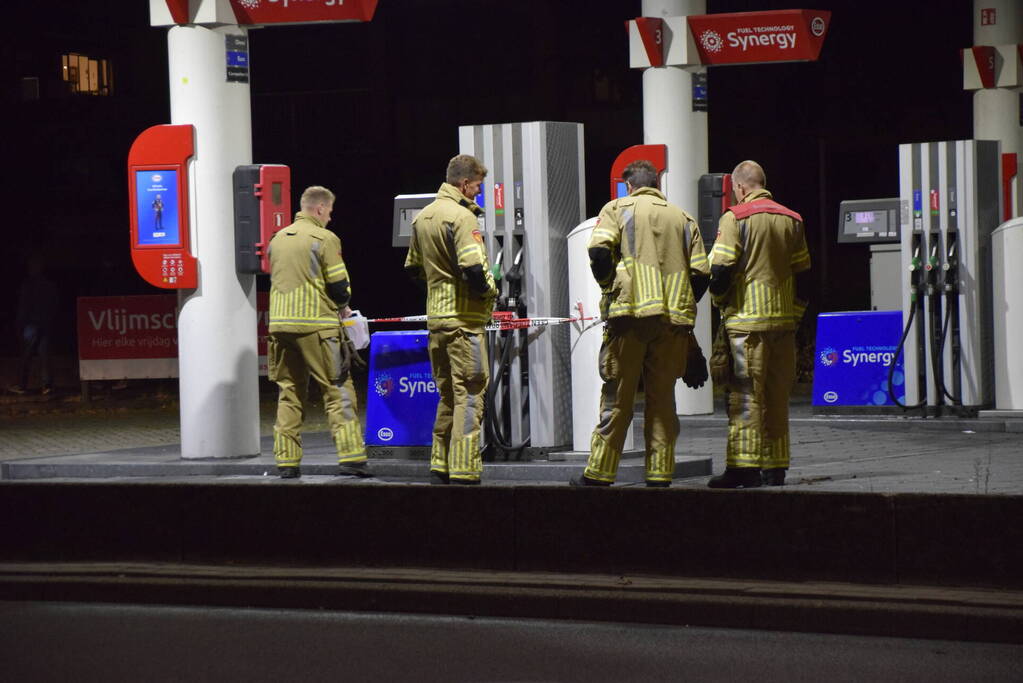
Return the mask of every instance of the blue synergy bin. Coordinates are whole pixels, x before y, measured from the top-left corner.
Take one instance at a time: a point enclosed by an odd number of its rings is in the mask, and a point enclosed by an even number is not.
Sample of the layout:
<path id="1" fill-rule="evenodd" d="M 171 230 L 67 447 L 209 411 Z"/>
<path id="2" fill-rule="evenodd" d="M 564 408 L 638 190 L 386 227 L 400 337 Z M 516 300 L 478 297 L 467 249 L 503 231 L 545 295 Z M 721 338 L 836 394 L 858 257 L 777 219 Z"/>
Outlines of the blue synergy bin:
<path id="1" fill-rule="evenodd" d="M 376 332 L 371 335 L 367 402 L 365 442 L 368 446 L 430 446 L 439 393 L 433 380 L 428 353 L 428 333 L 425 329 L 408 331 Z"/>
<path id="2" fill-rule="evenodd" d="M 902 332 L 902 311 L 863 311 L 853 312 L 825 313 L 818 315 L 812 402 L 814 406 L 894 406 L 888 391 L 888 368 L 895 355 Z M 905 402 L 905 385 L 903 367 L 904 351 L 898 358 L 892 380 L 892 389 L 899 401 Z"/>

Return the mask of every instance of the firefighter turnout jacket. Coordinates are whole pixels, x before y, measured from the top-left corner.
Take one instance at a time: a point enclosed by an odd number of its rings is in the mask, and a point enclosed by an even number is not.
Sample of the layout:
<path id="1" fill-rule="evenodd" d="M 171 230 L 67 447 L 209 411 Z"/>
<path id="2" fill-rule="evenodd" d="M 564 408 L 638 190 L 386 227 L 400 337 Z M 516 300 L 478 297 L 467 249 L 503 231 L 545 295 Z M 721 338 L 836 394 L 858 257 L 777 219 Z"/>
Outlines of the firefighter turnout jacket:
<path id="1" fill-rule="evenodd" d="M 410 274 L 426 281 L 428 330 L 461 328 L 482 334 L 485 325 L 490 321 L 497 292 L 477 219 L 483 211 L 476 203 L 466 199 L 456 187 L 444 182 L 438 191 L 436 199 L 422 210 L 414 221 L 405 267 Z M 486 292 L 474 291 L 465 273 L 474 269 L 486 288 Z"/>
<path id="2" fill-rule="evenodd" d="M 307 333 L 339 327 L 338 306 L 328 295 L 326 285 L 332 283 L 348 283 L 349 276 L 341 254 L 341 244 L 339 238 L 314 217 L 298 211 L 294 223 L 278 231 L 270 242 L 271 283 L 269 317 L 269 332 Z"/>
<path id="3" fill-rule="evenodd" d="M 795 297 L 795 274 L 811 268 L 803 221 L 799 214 L 773 201 L 771 193 L 762 188 L 748 194 L 741 202 L 724 213 L 719 222 L 719 232 L 711 253 L 711 264 L 732 269 L 732 280 L 729 290 L 714 299 L 722 312 L 722 320 L 728 330 L 742 331 L 795 330 L 807 305 Z"/>
<path id="4" fill-rule="evenodd" d="M 612 200 L 602 208 L 588 244 L 588 249 L 603 248 L 609 250 L 614 268 L 604 281 L 599 282 L 603 294 L 602 318 L 663 316 L 671 325 L 693 326 L 696 318 L 696 302 L 689 277 L 699 275 L 708 276 L 710 271 L 703 241 L 696 220 L 682 209 L 669 203 L 659 190 L 647 187 L 635 190 L 629 196 Z"/>

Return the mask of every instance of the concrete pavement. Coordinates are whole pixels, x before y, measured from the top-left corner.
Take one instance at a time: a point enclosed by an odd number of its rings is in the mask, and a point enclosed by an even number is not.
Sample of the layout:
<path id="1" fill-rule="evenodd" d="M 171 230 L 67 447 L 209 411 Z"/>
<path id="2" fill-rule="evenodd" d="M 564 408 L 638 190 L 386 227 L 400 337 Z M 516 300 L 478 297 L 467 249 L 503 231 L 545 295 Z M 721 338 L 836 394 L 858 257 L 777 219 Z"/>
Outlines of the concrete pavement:
<path id="1" fill-rule="evenodd" d="M 1023 495 L 1023 419 L 998 416 L 973 419 L 871 416 L 816 416 L 804 390 L 793 399 L 791 426 L 793 458 L 786 491 L 807 490 L 894 493 L 987 494 Z M 47 477 L 172 477 L 261 476 L 274 473 L 268 438 L 272 433 L 274 404 L 272 392 L 261 400 L 262 457 L 197 464 L 180 460 L 177 405 L 172 395 L 110 393 L 87 404 L 71 393 L 46 401 L 37 400 L 34 413 L 23 398 L 16 401 L 23 410 L 0 416 L 0 472 L 5 479 Z M 681 417 L 681 433 L 676 449 L 679 459 L 678 486 L 703 487 L 712 465 L 716 473 L 722 469 L 727 425 L 720 402 L 715 415 Z M 561 484 L 583 465 L 579 455 L 566 454 L 549 463 L 487 463 L 491 482 Z M 322 410 L 314 405 L 309 412 L 306 428 L 307 454 L 304 471 L 311 475 L 330 475 L 333 461 Z M 390 459 L 377 461 L 382 481 L 426 480 L 423 463 Z M 630 486 L 642 480 L 640 459 L 624 459 L 620 483 Z M 641 442 L 642 413 L 637 415 L 636 434 Z"/>

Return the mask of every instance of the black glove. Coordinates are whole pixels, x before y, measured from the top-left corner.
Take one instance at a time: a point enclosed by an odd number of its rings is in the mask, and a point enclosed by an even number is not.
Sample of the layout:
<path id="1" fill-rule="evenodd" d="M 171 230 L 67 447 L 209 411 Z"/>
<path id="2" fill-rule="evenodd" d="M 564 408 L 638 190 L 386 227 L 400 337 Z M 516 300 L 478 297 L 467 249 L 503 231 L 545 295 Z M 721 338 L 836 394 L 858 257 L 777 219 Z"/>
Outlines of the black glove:
<path id="1" fill-rule="evenodd" d="M 688 341 L 686 368 L 682 378 L 684 383 L 689 387 L 693 389 L 697 389 L 703 386 L 709 377 L 707 362 L 699 345 L 695 335 L 690 331 Z"/>
<path id="2" fill-rule="evenodd" d="M 349 377 L 352 366 L 362 369 L 368 367 L 359 354 L 353 343 L 349 338 L 343 324 L 339 340 L 340 348 L 340 370 L 339 377 L 340 381 L 344 381 Z"/>

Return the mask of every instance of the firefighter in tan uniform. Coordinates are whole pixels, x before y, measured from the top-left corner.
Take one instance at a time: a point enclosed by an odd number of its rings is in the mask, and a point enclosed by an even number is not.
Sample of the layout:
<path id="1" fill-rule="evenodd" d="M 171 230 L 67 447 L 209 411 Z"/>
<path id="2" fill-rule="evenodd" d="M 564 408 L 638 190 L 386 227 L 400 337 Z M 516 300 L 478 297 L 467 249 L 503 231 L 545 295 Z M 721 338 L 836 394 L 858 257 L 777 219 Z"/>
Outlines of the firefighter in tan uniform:
<path id="1" fill-rule="evenodd" d="M 458 155 L 448 163 L 445 183 L 440 186 L 436 199 L 418 214 L 413 224 L 405 268 L 412 277 L 426 281 L 430 360 L 434 378 L 440 394 L 432 440 L 430 470 L 432 484 L 479 484 L 481 479 L 480 427 L 483 415 L 489 370 L 484 326 L 490 321 L 497 292 L 477 219 L 483 210 L 473 201 L 488 170 L 471 155 Z"/>
<path id="2" fill-rule="evenodd" d="M 711 362 L 716 382 L 723 382 L 728 392 L 729 427 L 725 473 L 708 481 L 711 488 L 746 488 L 767 485 L 783 485 L 790 458 L 788 415 L 789 396 L 795 379 L 795 333 L 806 306 L 810 260 L 801 216 L 772 200 L 772 194 L 765 189 L 765 171 L 754 161 L 743 161 L 732 173 L 733 192 L 737 203 L 720 218 L 718 235 L 711 253 L 712 278 L 710 288 L 715 305 L 720 308 L 724 333 L 720 333 Z"/>
<path id="3" fill-rule="evenodd" d="M 323 395 L 325 411 L 338 456 L 340 474 L 346 476 L 369 476 L 354 387 L 348 370 L 353 351 L 338 317 L 349 315 L 350 284 L 338 237 L 325 226 L 330 221 L 335 195 L 325 187 L 313 186 L 305 190 L 295 222 L 277 233 L 269 243 L 271 271 L 268 353 L 268 377 L 279 385 L 277 418 L 274 429 L 274 454 L 280 476 L 286 478 L 299 477 L 302 454 L 301 430 L 310 377 L 317 382 Z"/>
<path id="4" fill-rule="evenodd" d="M 674 449 L 679 427 L 674 398 L 675 381 L 685 373 L 698 301 L 709 283 L 709 266 L 698 224 L 688 213 L 669 203 L 657 188 L 658 172 L 650 162 L 642 160 L 630 164 L 623 173 L 630 195 L 607 203 L 601 211 L 588 245 L 591 269 L 602 290 L 601 314 L 606 323 L 598 362 L 602 385 L 599 421 L 591 437 L 591 454 L 582 476 L 570 481 L 574 485 L 609 486 L 615 481 L 626 433 L 632 421 L 634 400 L 640 378 L 644 381 L 645 401 L 646 486 L 670 487 L 675 467 Z"/>

